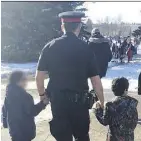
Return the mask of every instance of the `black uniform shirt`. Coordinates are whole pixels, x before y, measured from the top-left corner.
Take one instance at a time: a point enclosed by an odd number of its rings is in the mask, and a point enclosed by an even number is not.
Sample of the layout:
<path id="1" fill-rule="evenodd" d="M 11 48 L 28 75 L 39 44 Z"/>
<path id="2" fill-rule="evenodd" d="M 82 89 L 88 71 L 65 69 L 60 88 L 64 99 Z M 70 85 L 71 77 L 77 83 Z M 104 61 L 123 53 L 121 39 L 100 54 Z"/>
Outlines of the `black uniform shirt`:
<path id="1" fill-rule="evenodd" d="M 88 90 L 88 84 L 87 79 L 94 76 L 98 75 L 98 73 L 94 55 L 89 49 L 88 45 L 82 41 L 77 38 L 73 33 L 70 32 L 65 34 L 62 37 L 55 39 L 50 42 L 44 47 L 40 56 L 37 69 L 40 71 L 47 71 L 49 75 L 50 80 L 48 85 L 48 89 L 49 91 L 56 90 L 64 90 L 81 91 Z"/>

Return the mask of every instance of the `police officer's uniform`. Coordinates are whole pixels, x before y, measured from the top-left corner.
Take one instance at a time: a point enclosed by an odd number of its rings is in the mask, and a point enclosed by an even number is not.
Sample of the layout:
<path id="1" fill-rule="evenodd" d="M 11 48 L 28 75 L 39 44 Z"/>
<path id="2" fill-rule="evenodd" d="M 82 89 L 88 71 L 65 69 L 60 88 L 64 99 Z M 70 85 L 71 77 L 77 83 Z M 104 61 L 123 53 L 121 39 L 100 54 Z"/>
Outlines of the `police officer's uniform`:
<path id="1" fill-rule="evenodd" d="M 89 134 L 88 136 L 89 128 L 89 113 L 88 108 L 86 102 L 87 97 L 85 95 L 89 88 L 88 87 L 87 79 L 94 76 L 98 75 L 94 57 L 86 43 L 78 39 L 76 35 L 72 32 L 68 32 L 61 37 L 53 40 L 46 45 L 43 49 L 38 63 L 38 71 L 48 71 L 49 76 L 50 80 L 47 89 L 47 93 L 50 97 L 51 107 L 53 119 L 50 123 L 50 128 L 51 134 L 55 137 L 57 141 L 72 141 L 72 135 L 78 141 L 89 141 Z M 61 18 L 62 22 L 81 22 L 81 18 L 85 14 L 78 12 L 66 12 L 59 15 Z"/>

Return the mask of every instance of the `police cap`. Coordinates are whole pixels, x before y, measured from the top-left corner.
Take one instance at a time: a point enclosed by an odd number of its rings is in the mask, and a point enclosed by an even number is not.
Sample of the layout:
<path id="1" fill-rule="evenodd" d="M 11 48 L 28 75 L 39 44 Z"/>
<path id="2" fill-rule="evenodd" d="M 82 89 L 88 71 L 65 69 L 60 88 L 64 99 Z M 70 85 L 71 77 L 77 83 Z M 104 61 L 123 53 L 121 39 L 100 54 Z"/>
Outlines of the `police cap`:
<path id="1" fill-rule="evenodd" d="M 85 13 L 77 11 L 69 11 L 61 13 L 60 12 L 59 16 L 61 19 L 61 20 L 63 23 L 66 22 L 76 23 L 77 21 L 77 23 L 80 22 L 81 22 L 81 18 L 85 16 Z"/>

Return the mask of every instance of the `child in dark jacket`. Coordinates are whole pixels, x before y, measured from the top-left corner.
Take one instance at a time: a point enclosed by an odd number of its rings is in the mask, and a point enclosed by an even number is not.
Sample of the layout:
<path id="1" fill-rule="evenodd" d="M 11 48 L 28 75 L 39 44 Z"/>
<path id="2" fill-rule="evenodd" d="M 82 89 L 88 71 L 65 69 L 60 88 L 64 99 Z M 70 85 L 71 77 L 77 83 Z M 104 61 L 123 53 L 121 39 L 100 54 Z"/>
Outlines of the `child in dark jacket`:
<path id="1" fill-rule="evenodd" d="M 9 132 L 12 139 L 12 141 L 31 141 L 34 137 L 35 139 L 36 132 L 36 128 L 34 120 L 34 117 L 38 115 L 46 106 L 48 104 L 48 100 L 44 99 L 45 100 L 41 101 L 35 105 L 33 99 L 33 98 L 30 94 L 25 91 L 25 88 L 27 83 L 27 79 L 25 74 L 21 71 L 16 71 L 12 73 L 9 80 L 9 84 L 7 86 L 6 91 L 6 95 L 2 109 L 3 120 L 3 124 L 4 128 L 9 128 Z"/>
<path id="2" fill-rule="evenodd" d="M 107 140 L 105 141 L 134 141 L 134 130 L 137 124 L 138 120 L 137 106 L 138 102 L 137 100 L 127 95 L 128 87 L 129 87 L 129 83 L 127 79 L 122 77 L 123 78 L 118 78 L 113 80 L 112 85 L 112 90 L 115 96 L 117 96 L 113 101 L 109 102 L 106 103 L 104 109 L 101 108 L 99 103 L 98 102 L 94 105 L 95 109 L 95 114 L 99 122 L 104 125 L 109 125 L 109 131 L 107 135 Z"/>

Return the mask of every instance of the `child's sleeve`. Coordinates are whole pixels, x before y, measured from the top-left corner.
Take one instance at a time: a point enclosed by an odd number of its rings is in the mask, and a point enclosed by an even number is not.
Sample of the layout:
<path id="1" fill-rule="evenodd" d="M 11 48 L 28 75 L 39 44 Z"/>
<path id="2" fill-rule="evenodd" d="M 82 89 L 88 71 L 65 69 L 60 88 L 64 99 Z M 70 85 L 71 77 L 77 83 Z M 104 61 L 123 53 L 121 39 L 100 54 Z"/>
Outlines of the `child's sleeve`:
<path id="1" fill-rule="evenodd" d="M 109 124 L 109 120 L 108 109 L 108 104 L 106 104 L 104 108 L 105 109 L 100 108 L 96 109 L 95 112 L 96 117 L 99 122 L 105 126 Z"/>
<path id="2" fill-rule="evenodd" d="M 41 101 L 40 102 L 34 105 L 33 107 L 33 111 L 32 112 L 33 116 L 37 116 L 44 108 L 45 110 L 46 105 Z"/>
<path id="3" fill-rule="evenodd" d="M 34 104 L 34 101 L 32 96 L 30 94 L 28 97 L 25 98 L 27 99 L 23 100 L 27 102 L 26 103 L 24 102 L 24 111 L 28 114 L 32 116 L 37 116 L 44 108 L 45 110 L 46 105 L 41 101 L 36 104 Z"/>

